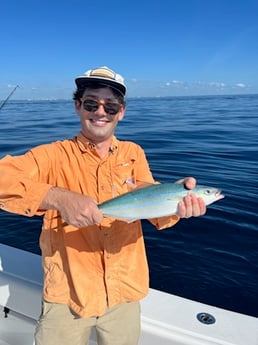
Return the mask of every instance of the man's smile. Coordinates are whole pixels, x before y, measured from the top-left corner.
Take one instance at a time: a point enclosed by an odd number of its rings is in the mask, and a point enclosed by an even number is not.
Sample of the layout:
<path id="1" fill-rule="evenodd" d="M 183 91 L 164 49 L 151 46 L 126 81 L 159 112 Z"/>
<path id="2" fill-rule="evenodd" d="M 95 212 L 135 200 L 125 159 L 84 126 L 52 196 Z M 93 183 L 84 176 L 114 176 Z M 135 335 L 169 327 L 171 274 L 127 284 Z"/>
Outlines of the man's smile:
<path id="1" fill-rule="evenodd" d="M 110 120 L 106 119 L 90 119 L 89 121 L 93 124 L 97 126 L 104 126 L 108 123 L 110 123 Z"/>

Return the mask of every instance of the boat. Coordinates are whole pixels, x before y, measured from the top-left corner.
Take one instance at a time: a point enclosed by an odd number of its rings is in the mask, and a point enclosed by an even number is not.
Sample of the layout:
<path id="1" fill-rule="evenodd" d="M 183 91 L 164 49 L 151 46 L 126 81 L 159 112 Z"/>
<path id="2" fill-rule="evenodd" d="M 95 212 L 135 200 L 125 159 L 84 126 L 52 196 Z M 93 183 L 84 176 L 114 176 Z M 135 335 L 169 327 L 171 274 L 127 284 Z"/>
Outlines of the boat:
<path id="1" fill-rule="evenodd" d="M 258 318 L 226 310 L 194 301 L 150 288 L 148 296 L 141 301 L 142 317 L 141 315 L 142 329 L 139 345 L 254 345 L 258 345 Z M 2 244 L 0 245 L 0 345 L 33 345 L 34 330 L 41 310 L 42 278 L 41 256 Z M 93 330 L 90 341 L 90 345 L 97 345 L 96 336 Z"/>

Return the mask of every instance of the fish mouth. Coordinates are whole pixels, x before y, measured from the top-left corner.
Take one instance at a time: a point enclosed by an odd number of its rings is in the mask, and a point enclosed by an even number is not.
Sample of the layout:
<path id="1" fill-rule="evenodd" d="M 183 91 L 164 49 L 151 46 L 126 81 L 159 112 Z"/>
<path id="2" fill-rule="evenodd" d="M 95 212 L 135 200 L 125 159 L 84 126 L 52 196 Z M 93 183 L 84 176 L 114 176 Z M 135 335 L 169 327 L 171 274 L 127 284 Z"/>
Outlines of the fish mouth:
<path id="1" fill-rule="evenodd" d="M 218 189 L 215 194 L 215 195 L 217 199 L 218 200 L 223 199 L 225 197 L 222 193 L 221 195 L 222 190 L 220 189 Z"/>

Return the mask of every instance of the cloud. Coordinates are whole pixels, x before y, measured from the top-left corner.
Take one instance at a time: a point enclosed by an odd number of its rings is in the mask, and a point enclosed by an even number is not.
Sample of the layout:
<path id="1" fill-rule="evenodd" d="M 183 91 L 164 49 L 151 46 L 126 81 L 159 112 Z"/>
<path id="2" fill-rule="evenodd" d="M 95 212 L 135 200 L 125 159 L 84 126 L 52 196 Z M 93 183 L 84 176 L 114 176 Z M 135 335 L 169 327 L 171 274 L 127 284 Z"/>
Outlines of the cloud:
<path id="1" fill-rule="evenodd" d="M 248 87 L 246 84 L 242 83 L 236 83 L 234 86 L 238 88 L 242 88 L 243 89 Z"/>
<path id="2" fill-rule="evenodd" d="M 227 85 L 223 82 L 209 82 L 207 85 L 211 87 L 220 88 L 225 88 L 226 86 Z"/>
<path id="3" fill-rule="evenodd" d="M 167 81 L 165 84 L 166 87 L 171 87 L 171 88 L 175 87 L 183 89 L 189 89 L 198 90 L 196 89 L 202 90 L 206 89 L 207 90 L 218 90 L 216 91 L 224 90 L 237 89 L 235 88 L 242 89 L 247 89 L 248 85 L 242 82 L 237 83 L 233 84 L 220 81 L 212 81 L 208 82 L 202 81 L 194 81 L 190 82 L 184 81 L 173 80 L 171 81 Z"/>
<path id="4" fill-rule="evenodd" d="M 128 93 L 128 97 L 159 97 L 191 95 L 218 95 L 227 94 L 244 93 L 251 92 L 255 89 L 249 85 L 244 82 L 240 81 L 236 82 L 232 82 L 217 80 L 193 80 L 191 81 L 175 79 L 167 80 L 151 80 L 131 78 L 127 81 Z"/>
<path id="5" fill-rule="evenodd" d="M 173 86 L 177 87 L 186 86 L 187 83 L 183 81 L 175 80 L 171 80 L 173 81 L 167 81 L 165 84 L 165 86 L 170 87 L 170 86 L 173 87 Z"/>
<path id="6" fill-rule="evenodd" d="M 177 80 L 173 80 L 172 83 L 172 84 L 177 85 L 181 85 L 185 84 L 185 82 Z"/>

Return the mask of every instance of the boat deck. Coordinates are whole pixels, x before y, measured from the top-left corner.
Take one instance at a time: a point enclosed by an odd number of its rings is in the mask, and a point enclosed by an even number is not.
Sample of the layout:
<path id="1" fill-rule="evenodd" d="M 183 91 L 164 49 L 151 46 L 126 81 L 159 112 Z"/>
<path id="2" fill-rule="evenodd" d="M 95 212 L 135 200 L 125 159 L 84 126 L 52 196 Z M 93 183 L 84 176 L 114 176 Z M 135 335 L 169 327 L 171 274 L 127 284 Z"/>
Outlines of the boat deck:
<path id="1" fill-rule="evenodd" d="M 253 317 L 229 311 L 200 303 L 155 290 L 151 289 L 149 295 L 141 302 L 142 316 L 142 332 L 139 345 L 254 345 L 258 345 L 258 318 Z M 41 260 L 39 256 L 0 244 L 0 345 L 33 345 L 33 336 L 37 319 L 40 313 L 42 280 Z M 94 331 L 89 345 L 96 345 L 96 339 Z M 5 314 L 6 305 L 11 310 Z"/>
<path id="2" fill-rule="evenodd" d="M 36 321 L 32 319 L 28 318 L 23 315 L 10 311 L 6 318 L 4 313 L 3 308 L 1 308 L 0 321 L 0 345 L 26 345 L 33 344 L 33 337 Z"/>

